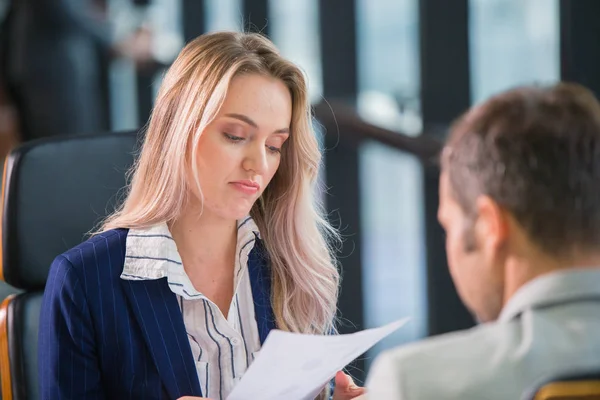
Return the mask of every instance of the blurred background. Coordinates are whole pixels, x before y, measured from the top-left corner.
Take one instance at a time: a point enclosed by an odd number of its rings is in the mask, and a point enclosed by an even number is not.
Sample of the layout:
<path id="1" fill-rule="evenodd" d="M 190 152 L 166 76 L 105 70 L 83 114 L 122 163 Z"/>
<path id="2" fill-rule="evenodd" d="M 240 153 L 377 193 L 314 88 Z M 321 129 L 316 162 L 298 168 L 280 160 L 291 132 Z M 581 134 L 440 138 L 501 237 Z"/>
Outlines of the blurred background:
<path id="1" fill-rule="evenodd" d="M 408 316 L 410 323 L 355 362 L 349 371 L 361 382 L 375 354 L 388 347 L 471 326 L 473 321 L 459 301 L 446 269 L 443 234 L 436 220 L 438 171 L 434 159 L 450 122 L 471 105 L 497 92 L 519 84 L 556 82 L 561 79 L 582 82 L 597 93 L 600 89 L 600 1 L 594 0 L 0 0 L 0 156 L 21 142 L 60 135 L 80 135 L 141 129 L 147 121 L 164 71 L 187 41 L 205 32 L 223 30 L 258 31 L 270 37 L 285 56 L 302 66 L 308 77 L 318 131 L 325 154 L 323 181 L 327 189 L 323 194 L 330 218 L 346 238 L 340 256 L 344 279 L 340 300 L 340 331 L 344 333 L 377 326 Z"/>

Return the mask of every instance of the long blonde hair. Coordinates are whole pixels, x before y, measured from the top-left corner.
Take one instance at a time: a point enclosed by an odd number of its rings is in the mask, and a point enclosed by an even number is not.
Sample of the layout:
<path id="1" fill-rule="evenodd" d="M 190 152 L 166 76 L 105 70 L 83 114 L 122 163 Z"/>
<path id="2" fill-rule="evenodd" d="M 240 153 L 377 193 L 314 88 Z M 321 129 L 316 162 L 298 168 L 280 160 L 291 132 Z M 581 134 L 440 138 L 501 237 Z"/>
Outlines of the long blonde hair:
<path id="1" fill-rule="evenodd" d="M 132 177 L 128 195 L 120 209 L 106 219 L 100 231 L 118 228 L 143 228 L 176 219 L 192 193 L 190 185 L 194 184 L 199 188 L 195 159 L 200 135 L 216 116 L 225 97 L 232 78 L 240 74 L 262 74 L 279 79 L 288 87 L 292 97 L 291 136 L 282 150 L 281 164 L 270 184 L 250 212 L 259 228 L 269 255 L 272 278 L 272 304 L 278 329 L 296 332 L 323 334 L 333 330 L 339 283 L 339 276 L 330 241 L 338 239 L 337 233 L 327 222 L 314 193 L 321 156 L 313 129 L 306 82 L 300 69 L 292 63 L 281 57 L 275 46 L 262 35 L 250 33 L 220 32 L 200 36 L 185 47 L 165 76 L 158 94 L 141 152 L 132 170 Z M 195 182 L 189 182 L 186 173 L 191 166 Z"/>

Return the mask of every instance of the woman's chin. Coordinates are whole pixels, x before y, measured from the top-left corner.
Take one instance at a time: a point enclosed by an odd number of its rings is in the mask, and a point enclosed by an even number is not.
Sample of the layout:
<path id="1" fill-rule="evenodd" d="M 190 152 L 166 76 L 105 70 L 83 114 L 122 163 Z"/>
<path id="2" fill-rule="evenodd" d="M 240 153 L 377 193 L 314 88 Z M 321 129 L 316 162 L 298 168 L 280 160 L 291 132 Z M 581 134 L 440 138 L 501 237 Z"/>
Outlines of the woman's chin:
<path id="1" fill-rule="evenodd" d="M 226 219 L 234 220 L 238 220 L 242 219 L 246 217 L 250 214 L 251 208 L 252 207 L 233 207 L 232 209 L 222 212 L 221 216 Z"/>

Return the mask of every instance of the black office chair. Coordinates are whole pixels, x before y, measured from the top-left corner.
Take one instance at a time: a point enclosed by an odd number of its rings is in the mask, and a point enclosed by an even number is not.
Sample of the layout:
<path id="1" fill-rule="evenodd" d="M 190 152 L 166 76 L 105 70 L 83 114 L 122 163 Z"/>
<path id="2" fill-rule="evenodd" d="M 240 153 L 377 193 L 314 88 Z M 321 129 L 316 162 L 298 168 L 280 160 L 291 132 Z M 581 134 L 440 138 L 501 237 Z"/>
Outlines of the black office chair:
<path id="1" fill-rule="evenodd" d="M 49 268 L 55 257 L 84 240 L 86 236 L 115 206 L 126 183 L 126 172 L 132 165 L 139 141 L 137 133 L 114 133 L 102 135 L 46 139 L 24 144 L 11 152 L 6 161 L 2 190 L 1 259 L 0 275 L 5 282 L 23 291 L 5 299 L 0 307 L 0 367 L 2 400 L 35 400 L 39 398 L 37 361 L 38 324 L 43 292 Z"/>
<path id="2" fill-rule="evenodd" d="M 17 289 L 9 285 L 5 282 L 0 280 L 0 303 L 6 298 L 10 295 L 19 293 L 20 291 Z"/>

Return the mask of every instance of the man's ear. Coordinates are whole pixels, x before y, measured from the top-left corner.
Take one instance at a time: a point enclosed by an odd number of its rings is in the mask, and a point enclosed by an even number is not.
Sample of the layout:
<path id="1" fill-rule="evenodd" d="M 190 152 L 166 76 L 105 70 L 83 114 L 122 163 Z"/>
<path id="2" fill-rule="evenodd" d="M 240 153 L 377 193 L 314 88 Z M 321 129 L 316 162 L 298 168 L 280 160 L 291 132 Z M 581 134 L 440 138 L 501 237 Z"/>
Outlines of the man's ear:
<path id="1" fill-rule="evenodd" d="M 480 244 L 484 246 L 498 250 L 505 242 L 507 238 L 509 229 L 509 223 L 508 216 L 505 210 L 501 207 L 492 199 L 488 196 L 479 196 L 476 201 L 476 205 L 478 218 L 475 227 L 475 233 Z"/>

